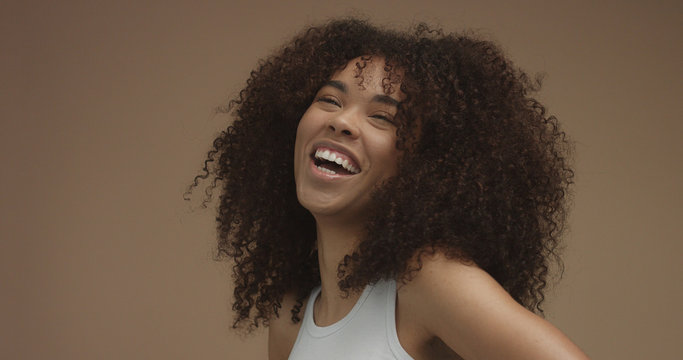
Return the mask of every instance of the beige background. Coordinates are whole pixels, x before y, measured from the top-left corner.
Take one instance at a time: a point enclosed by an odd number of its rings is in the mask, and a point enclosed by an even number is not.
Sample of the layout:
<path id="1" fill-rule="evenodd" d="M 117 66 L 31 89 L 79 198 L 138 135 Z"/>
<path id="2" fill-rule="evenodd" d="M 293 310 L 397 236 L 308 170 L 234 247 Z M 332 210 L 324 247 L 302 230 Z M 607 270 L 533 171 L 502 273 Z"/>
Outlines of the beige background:
<path id="1" fill-rule="evenodd" d="M 240 90 L 252 66 L 306 24 L 337 15 L 362 13 L 380 23 L 400 27 L 422 20 L 441 24 L 447 30 L 474 28 L 498 41 L 518 64 L 529 71 L 547 73 L 542 99 L 577 143 L 577 185 L 565 258 L 567 268 L 564 279 L 550 295 L 547 317 L 595 359 L 677 359 L 681 353 L 683 285 L 680 263 L 681 247 L 683 126 L 681 106 L 682 6 L 678 1 L 592 3 L 588 2 L 428 1 L 424 2 L 308 1 L 280 4 L 252 0 L 195 4 L 188 2 L 3 1 L 0 7 L 0 172 L 0 359 L 265 359 L 264 334 L 242 340 L 231 331 L 229 267 L 211 260 L 214 237 L 213 212 L 183 201 L 181 194 L 200 166 L 212 136 L 226 125 L 226 118 L 212 115 L 212 109 Z"/>

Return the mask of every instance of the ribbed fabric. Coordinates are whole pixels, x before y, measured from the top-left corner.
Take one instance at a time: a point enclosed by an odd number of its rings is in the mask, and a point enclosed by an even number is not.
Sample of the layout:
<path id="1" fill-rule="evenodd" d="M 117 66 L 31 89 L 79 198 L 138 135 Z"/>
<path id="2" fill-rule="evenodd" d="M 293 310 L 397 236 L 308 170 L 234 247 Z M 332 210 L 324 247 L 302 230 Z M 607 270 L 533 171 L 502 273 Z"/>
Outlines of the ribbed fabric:
<path id="1" fill-rule="evenodd" d="M 398 339 L 395 325 L 396 283 L 393 279 L 367 286 L 350 312 L 338 322 L 325 327 L 320 327 L 315 324 L 313 317 L 313 309 L 315 301 L 321 291 L 320 287 L 313 289 L 309 298 L 297 339 L 289 356 L 289 360 L 338 360 L 344 359 L 365 360 L 414 360 L 401 346 Z"/>

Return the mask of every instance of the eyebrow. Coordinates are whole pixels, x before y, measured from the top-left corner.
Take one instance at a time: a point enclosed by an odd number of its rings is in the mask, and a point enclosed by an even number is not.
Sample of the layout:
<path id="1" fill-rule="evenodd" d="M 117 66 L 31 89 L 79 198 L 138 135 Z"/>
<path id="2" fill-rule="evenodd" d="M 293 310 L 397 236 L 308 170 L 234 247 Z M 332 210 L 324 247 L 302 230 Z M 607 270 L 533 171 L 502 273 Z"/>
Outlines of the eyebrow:
<path id="1" fill-rule="evenodd" d="M 346 84 L 340 81 L 336 80 L 329 80 L 322 86 L 329 86 L 337 89 L 343 92 L 344 93 L 348 93 L 348 90 Z"/>
<path id="2" fill-rule="evenodd" d="M 385 95 L 378 95 L 373 96 L 372 101 L 377 102 L 397 107 L 400 103 L 399 101 L 389 96 Z M 329 80 L 322 86 L 329 86 L 338 89 L 344 93 L 348 93 L 348 89 L 346 84 L 340 81 L 336 80 Z"/>
<path id="3" fill-rule="evenodd" d="M 389 96 L 385 95 L 375 95 L 371 101 L 383 103 L 389 105 L 396 107 L 398 107 L 400 102 Z"/>

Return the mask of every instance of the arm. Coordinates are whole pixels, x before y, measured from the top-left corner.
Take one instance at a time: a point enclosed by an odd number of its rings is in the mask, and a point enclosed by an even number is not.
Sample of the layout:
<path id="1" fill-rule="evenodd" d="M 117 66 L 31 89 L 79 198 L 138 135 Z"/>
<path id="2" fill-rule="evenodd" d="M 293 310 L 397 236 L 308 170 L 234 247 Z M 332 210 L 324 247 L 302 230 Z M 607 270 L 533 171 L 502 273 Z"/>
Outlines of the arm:
<path id="1" fill-rule="evenodd" d="M 402 288 L 404 302 L 416 312 L 425 330 L 441 340 L 465 359 L 588 359 L 586 355 L 567 337 L 553 325 L 529 311 L 520 305 L 487 273 L 474 265 L 467 265 L 457 261 L 449 260 L 440 254 L 430 257 L 424 256 L 422 270 L 418 272 L 413 280 Z"/>

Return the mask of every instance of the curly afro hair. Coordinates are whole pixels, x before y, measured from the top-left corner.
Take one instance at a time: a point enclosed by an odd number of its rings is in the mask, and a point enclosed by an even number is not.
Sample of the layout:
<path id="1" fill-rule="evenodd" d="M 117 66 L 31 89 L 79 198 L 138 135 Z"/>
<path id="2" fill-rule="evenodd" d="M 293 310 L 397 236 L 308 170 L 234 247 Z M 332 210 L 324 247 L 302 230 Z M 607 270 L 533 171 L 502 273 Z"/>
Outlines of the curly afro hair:
<path id="1" fill-rule="evenodd" d="M 363 56 L 382 56 L 388 72 L 400 70 L 402 92 L 407 96 L 398 109 L 397 147 L 405 151 L 399 162 L 398 173 L 372 194 L 372 209 L 362 241 L 339 265 L 339 285 L 343 291 L 356 291 L 384 277 L 407 282 L 420 268 L 422 254 L 440 252 L 450 258 L 478 265 L 499 282 L 513 298 L 528 309 L 539 312 L 551 265 L 563 265 L 557 254 L 559 238 L 565 225 L 568 190 L 574 176 L 569 164 L 571 147 L 558 123 L 531 95 L 540 85 L 515 67 L 493 43 L 469 35 L 447 34 L 421 24 L 409 33 L 381 29 L 357 19 L 342 19 L 305 30 L 252 71 L 245 88 L 223 110 L 235 119 L 215 140 L 202 169 L 190 187 L 190 192 L 201 180 L 212 179 L 206 191 L 210 200 L 212 190 L 219 186 L 218 233 L 218 257 L 234 260 L 234 328 L 268 326 L 271 316 L 278 316 L 284 294 L 291 293 L 299 300 L 290 311 L 292 321 L 298 322 L 303 300 L 320 281 L 317 254 L 315 250 L 316 231 L 314 217 L 297 201 L 293 170 L 293 150 L 298 122 L 323 84 L 350 61 Z M 359 77 L 364 64 L 356 64 Z"/>

